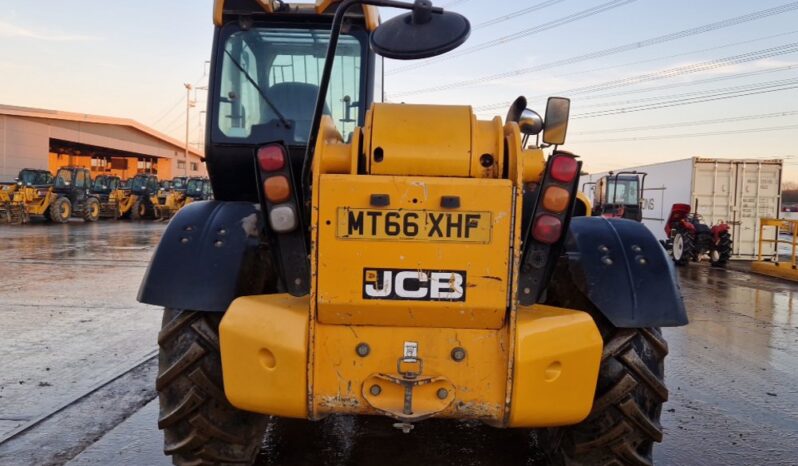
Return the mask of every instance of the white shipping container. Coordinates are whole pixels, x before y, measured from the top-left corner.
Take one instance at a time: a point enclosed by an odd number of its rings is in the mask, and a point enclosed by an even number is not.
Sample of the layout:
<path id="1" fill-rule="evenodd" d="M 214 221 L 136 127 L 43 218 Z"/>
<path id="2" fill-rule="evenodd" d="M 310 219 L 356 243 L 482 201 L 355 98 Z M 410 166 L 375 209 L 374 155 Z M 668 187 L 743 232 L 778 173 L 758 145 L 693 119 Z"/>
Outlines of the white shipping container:
<path id="1" fill-rule="evenodd" d="M 730 224 L 733 243 L 733 259 L 752 259 L 756 257 L 759 227 L 759 219 L 763 217 L 778 218 L 780 213 L 782 160 L 732 159 L 693 158 L 615 170 L 615 174 L 621 171 L 635 171 L 647 173 L 643 193 L 643 222 L 660 241 L 666 239 L 665 228 L 672 205 L 676 203 L 690 204 L 693 210 L 698 202 L 697 211 L 709 226 L 725 222 Z M 592 200 L 594 185 L 584 183 L 593 182 L 608 174 L 604 172 L 583 176 L 581 180 L 581 189 Z M 765 254 L 772 253 L 772 245 L 765 244 L 762 249 Z"/>

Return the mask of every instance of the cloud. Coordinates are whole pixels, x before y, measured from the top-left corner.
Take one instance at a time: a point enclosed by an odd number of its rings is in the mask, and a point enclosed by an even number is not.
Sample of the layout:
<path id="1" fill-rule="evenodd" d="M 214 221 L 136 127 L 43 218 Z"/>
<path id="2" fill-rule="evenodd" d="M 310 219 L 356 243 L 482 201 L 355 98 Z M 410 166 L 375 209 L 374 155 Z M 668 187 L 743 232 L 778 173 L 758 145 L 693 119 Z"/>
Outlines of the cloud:
<path id="1" fill-rule="evenodd" d="M 69 42 L 90 41 L 99 40 L 98 37 L 83 35 L 60 34 L 47 32 L 38 32 L 0 19 L 0 37 L 15 38 L 23 38 L 46 41 L 59 42 Z"/>

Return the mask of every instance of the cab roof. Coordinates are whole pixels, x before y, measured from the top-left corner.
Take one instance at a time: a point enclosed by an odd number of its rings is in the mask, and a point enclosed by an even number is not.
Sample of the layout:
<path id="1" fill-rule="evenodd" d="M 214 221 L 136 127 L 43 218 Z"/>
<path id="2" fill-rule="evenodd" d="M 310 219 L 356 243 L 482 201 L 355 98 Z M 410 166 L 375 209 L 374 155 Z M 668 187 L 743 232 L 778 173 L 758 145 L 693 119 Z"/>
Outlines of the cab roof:
<path id="1" fill-rule="evenodd" d="M 253 14 L 279 15 L 284 16 L 290 15 L 321 16 L 332 18 L 338 5 L 342 0 L 318 0 L 314 3 L 290 3 L 279 0 L 214 0 L 214 10 L 213 19 L 216 26 L 224 25 L 226 15 Z M 351 9 L 347 16 L 362 18 L 368 30 L 373 32 L 379 24 L 379 14 L 377 8 L 369 5 L 362 5 L 360 9 L 356 8 Z"/>

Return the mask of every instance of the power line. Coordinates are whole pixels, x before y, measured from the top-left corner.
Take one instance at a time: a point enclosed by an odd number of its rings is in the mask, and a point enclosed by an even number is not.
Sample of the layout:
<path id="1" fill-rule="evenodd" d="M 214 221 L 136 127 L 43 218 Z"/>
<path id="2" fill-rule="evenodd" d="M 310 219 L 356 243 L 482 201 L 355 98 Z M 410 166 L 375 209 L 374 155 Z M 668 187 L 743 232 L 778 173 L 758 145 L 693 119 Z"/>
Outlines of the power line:
<path id="1" fill-rule="evenodd" d="M 720 100 L 784 91 L 798 88 L 798 80 L 789 85 L 785 85 L 771 86 L 745 92 L 740 91 L 719 93 L 697 98 L 691 98 L 685 99 L 679 98 L 668 101 L 652 104 L 619 108 L 585 113 L 573 115 L 571 119 L 593 118 L 628 113 L 666 108 Z"/>
<path id="2" fill-rule="evenodd" d="M 605 134 L 666 129 L 710 125 L 725 123 L 775 118 L 781 118 L 798 115 L 798 110 L 789 111 L 752 115 L 748 115 L 733 117 L 693 121 L 653 125 L 639 126 L 587 131 L 575 132 L 570 133 L 574 135 Z"/>
<path id="3" fill-rule="evenodd" d="M 453 59 L 523 38 L 561 26 L 608 11 L 633 2 L 638 0 L 612 0 L 600 5 L 530 28 L 464 49 L 457 52 L 451 53 L 393 70 L 385 74 L 395 74 L 427 66 L 436 63 Z"/>
<path id="4" fill-rule="evenodd" d="M 765 132 L 790 130 L 794 129 L 798 129 L 798 125 L 786 125 L 784 126 L 778 126 L 732 130 L 710 132 L 688 133 L 666 135 L 605 139 L 583 140 L 571 141 L 572 144 L 579 143 L 608 143 L 621 142 L 642 141 L 657 140 L 713 136 L 724 135 L 732 135 Z"/>
<path id="5" fill-rule="evenodd" d="M 798 52 L 798 42 L 783 45 L 732 56 L 707 61 L 694 64 L 681 66 L 605 82 L 559 92 L 564 95 L 575 95 L 600 91 L 635 85 L 651 81 L 671 78 L 699 72 L 712 70 L 735 64 L 739 64 L 792 53 Z M 503 108 L 509 106 L 511 102 L 507 101 L 475 107 L 479 110 L 487 110 Z"/>
<path id="6" fill-rule="evenodd" d="M 680 31 L 597 51 L 564 59 L 533 66 L 455 82 L 451 83 L 396 93 L 394 96 L 406 96 L 453 89 L 497 80 L 510 77 L 528 74 L 538 71 L 585 61 L 625 52 L 644 48 L 733 26 L 789 12 L 798 9 L 798 0 L 776 7 L 758 11 Z"/>
<path id="7" fill-rule="evenodd" d="M 562 2 L 566 0 L 549 0 L 542 2 L 520 10 L 515 11 L 477 24 L 472 27 L 472 30 L 476 30 L 487 27 L 531 13 Z"/>
<path id="8" fill-rule="evenodd" d="M 735 91 L 730 91 L 718 92 L 718 90 L 711 90 L 706 92 L 713 92 L 713 93 L 687 99 L 683 98 L 684 94 L 678 94 L 661 97 L 664 99 L 672 99 L 665 101 L 651 104 L 603 110 L 572 115 L 570 119 L 579 119 L 600 117 L 627 113 L 631 113 L 707 102 L 748 96 L 789 90 L 798 88 L 798 79 L 792 81 L 779 84 L 753 86 L 748 89 L 743 89 Z"/>
<path id="9" fill-rule="evenodd" d="M 164 119 L 170 115 L 173 111 L 181 106 L 185 102 L 185 98 L 181 91 L 181 96 L 168 110 L 161 114 L 161 116 L 151 123 L 150 126 L 154 127 Z M 198 86 L 202 80 L 207 76 L 204 72 L 194 82 L 194 86 Z"/>
<path id="10" fill-rule="evenodd" d="M 750 72 L 745 72 L 735 73 L 698 80 L 693 80 L 686 82 L 682 82 L 631 90 L 627 89 L 622 91 L 604 94 L 590 95 L 583 96 L 579 98 L 580 101 L 587 100 L 594 100 L 626 95 L 644 93 L 681 87 L 689 87 L 717 82 L 756 76 L 778 72 L 788 71 L 798 69 L 798 65 L 789 65 L 780 67 L 766 69 Z"/>
<path id="11" fill-rule="evenodd" d="M 446 3 L 440 6 L 443 7 L 441 8 L 447 9 L 469 1 L 470 0 L 453 0 L 451 1 Z"/>
<path id="12" fill-rule="evenodd" d="M 719 93 L 738 92 L 742 92 L 764 88 L 794 84 L 798 84 L 798 79 L 794 78 L 788 78 L 786 79 L 760 82 L 722 88 L 708 89 L 686 93 L 673 94 L 669 95 L 662 95 L 636 99 L 631 99 L 619 101 L 596 103 L 589 105 L 580 105 L 580 109 L 585 108 L 589 108 L 630 105 L 631 104 L 660 101 L 669 99 L 675 97 L 702 97 L 708 95 L 713 95 Z"/>
<path id="13" fill-rule="evenodd" d="M 150 125 L 152 127 L 156 126 L 159 123 L 170 114 L 177 108 L 182 104 L 185 99 L 185 98 L 181 96 L 181 98 L 176 101 L 175 104 L 162 114 L 157 120 L 153 121 Z"/>
<path id="14" fill-rule="evenodd" d="M 688 51 L 670 55 L 662 56 L 618 64 L 611 65 L 588 69 L 584 69 L 561 74 L 557 75 L 556 78 L 565 77 L 575 75 L 583 75 L 599 71 L 603 71 L 643 64 L 682 57 L 696 54 L 745 45 L 768 40 L 780 37 L 797 34 L 798 30 L 764 36 L 748 40 L 728 43 L 716 46 Z"/>

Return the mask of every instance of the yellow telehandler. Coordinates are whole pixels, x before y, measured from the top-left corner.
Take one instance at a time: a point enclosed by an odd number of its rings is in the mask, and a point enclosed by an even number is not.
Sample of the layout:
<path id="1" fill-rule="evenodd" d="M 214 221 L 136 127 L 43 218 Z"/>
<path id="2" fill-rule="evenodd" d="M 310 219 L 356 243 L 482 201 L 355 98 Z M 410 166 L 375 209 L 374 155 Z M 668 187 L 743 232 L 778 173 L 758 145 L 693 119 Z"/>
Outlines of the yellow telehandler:
<path id="1" fill-rule="evenodd" d="M 463 44 L 470 32 L 469 21 L 423 0 L 409 3 L 387 0 L 319 0 L 315 5 L 268 1 L 215 0 L 215 32 L 206 127 L 207 163 L 215 200 L 188 204 L 172 218 L 150 263 L 139 292 L 139 301 L 164 307 L 157 382 L 165 452 L 177 464 L 249 463 L 257 456 L 268 416 L 317 420 L 338 414 L 383 416 L 405 434 L 428 418 L 478 420 L 498 428 L 535 430 L 550 461 L 562 464 L 651 464 L 653 444 L 663 439 L 659 413 L 668 396 L 663 365 L 668 348 L 659 327 L 685 325 L 688 320 L 669 259 L 652 234 L 636 221 L 583 216 L 591 211 L 577 194 L 581 160 L 560 147 L 566 140 L 570 100 L 551 97 L 543 118 L 519 98 L 504 118 L 480 120 L 469 106 L 380 103 L 376 84 L 382 76 L 381 58 L 420 59 L 443 54 Z M 375 7 L 399 8 L 407 12 L 381 24 Z"/>
<path id="2" fill-rule="evenodd" d="M 35 196 L 39 190 L 46 190 L 53 184 L 53 175 L 48 170 L 24 168 L 19 173 L 17 177 L 13 182 L 0 184 L 0 223 L 24 223 L 26 216 L 22 200 L 28 198 Z M 16 193 L 25 191 L 19 195 L 15 202 L 15 197 Z"/>

